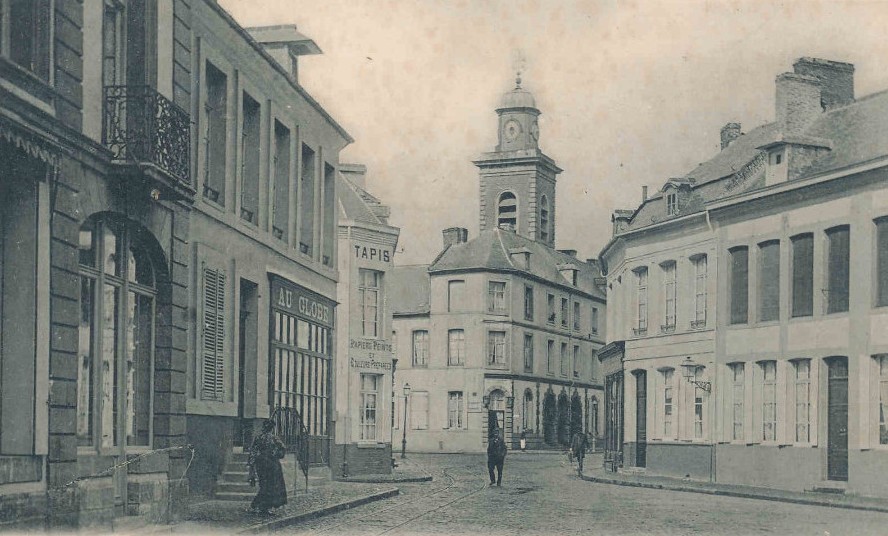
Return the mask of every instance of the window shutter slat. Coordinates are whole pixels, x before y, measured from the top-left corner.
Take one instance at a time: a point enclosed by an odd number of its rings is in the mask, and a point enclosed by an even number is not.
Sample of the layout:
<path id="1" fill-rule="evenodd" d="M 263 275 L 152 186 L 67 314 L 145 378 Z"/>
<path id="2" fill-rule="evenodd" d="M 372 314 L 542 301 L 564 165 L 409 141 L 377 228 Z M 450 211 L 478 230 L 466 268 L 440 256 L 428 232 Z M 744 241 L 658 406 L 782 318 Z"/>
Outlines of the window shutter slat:
<path id="1" fill-rule="evenodd" d="M 226 277 L 224 271 L 204 267 L 203 271 L 204 279 L 203 291 L 204 296 L 203 307 L 203 316 L 204 322 L 203 337 L 202 399 L 207 400 L 220 401 L 224 400 L 224 357 L 225 323 L 224 317 L 225 307 L 225 283 Z"/>

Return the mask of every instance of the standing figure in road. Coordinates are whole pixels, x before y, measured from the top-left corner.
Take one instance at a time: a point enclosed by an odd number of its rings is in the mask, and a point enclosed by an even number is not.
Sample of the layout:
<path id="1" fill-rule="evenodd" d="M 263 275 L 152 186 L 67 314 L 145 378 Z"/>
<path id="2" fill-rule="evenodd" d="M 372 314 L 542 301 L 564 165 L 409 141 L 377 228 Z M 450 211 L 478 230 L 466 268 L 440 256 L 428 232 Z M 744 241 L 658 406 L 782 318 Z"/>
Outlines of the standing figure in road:
<path id="1" fill-rule="evenodd" d="M 507 451 L 504 439 L 500 430 L 496 429 L 491 432 L 488 439 L 487 455 L 488 459 L 487 463 L 491 487 L 495 483 L 499 487 L 501 484 L 504 461 Z M 496 469 L 496 479 L 494 473 L 494 469 Z"/>
<path id="2" fill-rule="evenodd" d="M 583 470 L 583 463 L 586 450 L 588 446 L 587 436 L 581 432 L 576 432 L 571 439 L 571 445 L 570 447 L 572 456 L 578 460 L 578 470 L 581 474 Z"/>
<path id="3" fill-rule="evenodd" d="M 259 489 L 251 504 L 251 509 L 266 514 L 271 514 L 270 509 L 285 505 L 287 501 L 286 487 L 280 461 L 285 456 L 285 449 L 281 440 L 275 435 L 274 430 L 275 425 L 273 420 L 269 419 L 264 421 L 261 434 L 254 439 L 250 448 L 248 460 L 249 468 L 249 482 L 251 486 L 255 485 L 258 477 Z"/>

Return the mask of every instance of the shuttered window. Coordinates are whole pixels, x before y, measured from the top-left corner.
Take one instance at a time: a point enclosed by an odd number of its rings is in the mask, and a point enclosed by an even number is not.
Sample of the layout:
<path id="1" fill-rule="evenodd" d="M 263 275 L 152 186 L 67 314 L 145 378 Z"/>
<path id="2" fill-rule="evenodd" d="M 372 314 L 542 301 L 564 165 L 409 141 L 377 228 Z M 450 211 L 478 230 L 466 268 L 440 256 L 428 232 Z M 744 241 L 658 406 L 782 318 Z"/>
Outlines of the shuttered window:
<path id="1" fill-rule="evenodd" d="M 803 234 L 791 238 L 792 250 L 792 317 L 810 316 L 813 314 L 813 234 Z"/>
<path id="2" fill-rule="evenodd" d="M 780 242 L 775 240 L 759 244 L 760 253 L 759 292 L 759 321 L 774 321 L 779 319 L 780 287 L 779 281 L 780 275 Z"/>
<path id="3" fill-rule="evenodd" d="M 224 371 L 225 309 L 225 271 L 204 266 L 203 271 L 203 341 L 202 345 L 203 359 L 201 394 L 202 399 L 207 400 L 220 401 L 224 400 Z"/>
<path id="4" fill-rule="evenodd" d="M 731 261 L 730 296 L 730 324 L 745 324 L 748 320 L 748 249 L 745 247 L 737 247 L 730 250 Z"/>
<path id="5" fill-rule="evenodd" d="M 826 230 L 828 245 L 828 261 L 827 270 L 828 274 L 827 305 L 827 313 L 846 312 L 849 308 L 850 245 L 850 228 L 846 225 Z"/>

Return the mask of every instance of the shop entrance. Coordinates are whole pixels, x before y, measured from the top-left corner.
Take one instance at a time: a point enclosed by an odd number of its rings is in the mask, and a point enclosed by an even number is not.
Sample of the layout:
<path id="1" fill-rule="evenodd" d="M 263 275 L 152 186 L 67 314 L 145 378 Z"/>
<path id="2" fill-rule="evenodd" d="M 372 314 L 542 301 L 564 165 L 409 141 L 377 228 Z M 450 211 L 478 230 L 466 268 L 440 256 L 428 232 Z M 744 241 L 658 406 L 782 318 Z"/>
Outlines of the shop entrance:
<path id="1" fill-rule="evenodd" d="M 827 472 L 829 480 L 848 481 L 848 365 L 846 357 L 834 357 L 827 360 L 828 370 L 828 387 L 827 436 Z"/>

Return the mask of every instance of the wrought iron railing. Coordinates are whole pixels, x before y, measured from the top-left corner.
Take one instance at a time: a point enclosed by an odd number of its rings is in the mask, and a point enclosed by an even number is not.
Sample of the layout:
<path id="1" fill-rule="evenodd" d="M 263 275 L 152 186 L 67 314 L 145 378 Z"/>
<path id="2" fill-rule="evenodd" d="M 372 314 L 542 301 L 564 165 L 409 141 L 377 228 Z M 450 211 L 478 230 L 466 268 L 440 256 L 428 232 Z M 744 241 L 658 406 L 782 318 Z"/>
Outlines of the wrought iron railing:
<path id="1" fill-rule="evenodd" d="M 190 118 L 188 113 L 149 86 L 105 86 L 104 93 L 103 143 L 112 153 L 112 160 L 120 162 L 152 163 L 185 185 L 191 185 L 190 170 Z"/>

